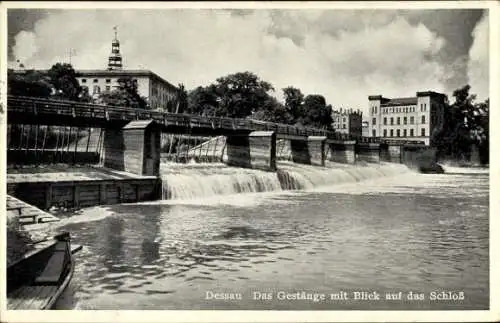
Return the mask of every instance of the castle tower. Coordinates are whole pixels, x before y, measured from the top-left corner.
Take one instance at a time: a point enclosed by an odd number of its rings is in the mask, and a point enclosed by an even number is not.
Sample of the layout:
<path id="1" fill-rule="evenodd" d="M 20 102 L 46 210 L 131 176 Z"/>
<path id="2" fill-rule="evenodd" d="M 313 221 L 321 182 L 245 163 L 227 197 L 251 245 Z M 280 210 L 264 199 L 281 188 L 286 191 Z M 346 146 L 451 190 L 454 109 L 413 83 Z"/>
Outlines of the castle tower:
<path id="1" fill-rule="evenodd" d="M 114 29 L 115 36 L 112 42 L 112 50 L 108 60 L 108 70 L 121 70 L 122 68 L 122 58 L 120 52 L 120 44 L 118 39 L 117 38 L 117 28 L 116 26 L 112 29 Z"/>

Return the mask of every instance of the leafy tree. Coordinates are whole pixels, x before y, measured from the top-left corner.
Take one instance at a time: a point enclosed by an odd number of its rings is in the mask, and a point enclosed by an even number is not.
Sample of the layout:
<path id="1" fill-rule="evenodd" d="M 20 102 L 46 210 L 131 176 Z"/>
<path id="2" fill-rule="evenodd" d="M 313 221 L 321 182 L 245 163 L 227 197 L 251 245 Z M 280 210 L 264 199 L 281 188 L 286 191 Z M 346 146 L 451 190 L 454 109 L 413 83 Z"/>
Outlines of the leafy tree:
<path id="1" fill-rule="evenodd" d="M 118 88 L 111 91 L 101 93 L 100 99 L 104 104 L 109 105 L 128 107 L 143 109 L 147 108 L 147 103 L 145 98 L 140 96 L 138 92 L 138 87 L 137 82 L 130 77 L 122 77 L 117 80 L 118 84 L 119 84 Z"/>
<path id="2" fill-rule="evenodd" d="M 52 91 L 52 86 L 48 77 L 42 73 L 38 71 L 32 70 L 20 71 L 8 70 L 8 78 L 7 82 L 9 95 L 25 96 L 34 97 L 39 97 L 46 98 L 50 96 Z"/>
<path id="3" fill-rule="evenodd" d="M 320 128 L 325 129 L 331 129 L 331 125 L 333 121 L 332 116 L 332 109 L 331 105 L 327 105 L 325 98 L 321 95 L 313 94 L 305 97 L 303 106 L 305 113 L 303 124 L 308 126 Z"/>
<path id="4" fill-rule="evenodd" d="M 454 103 L 446 107 L 445 111 L 443 128 L 433 136 L 432 140 L 434 144 L 438 149 L 439 158 L 451 158 L 457 160 L 469 160 L 473 144 L 479 148 L 483 162 L 487 162 L 489 151 L 489 99 L 482 103 L 474 103 L 476 96 L 470 94 L 470 86 L 468 85 L 454 91 L 452 96 L 456 99 Z"/>
<path id="5" fill-rule="evenodd" d="M 188 97 L 188 104 L 187 113 L 205 116 L 222 116 L 218 113 L 218 109 L 219 103 L 215 85 L 212 85 L 205 87 L 200 86 L 189 92 Z"/>
<path id="6" fill-rule="evenodd" d="M 181 82 L 178 87 L 177 95 L 175 101 L 176 105 L 174 113 L 182 113 L 187 111 L 188 109 L 188 94 L 186 90 L 184 85 Z"/>
<path id="7" fill-rule="evenodd" d="M 202 114 L 210 114 L 218 116 L 224 116 L 236 118 L 243 118 L 251 115 L 259 110 L 266 102 L 270 96 L 268 92 L 275 91 L 270 83 L 260 80 L 258 76 L 250 72 L 243 72 L 228 75 L 217 79 L 215 83 L 203 88 L 199 87 L 191 92 L 189 96 L 190 105 L 189 110 L 195 113 Z"/>
<path id="8" fill-rule="evenodd" d="M 54 97 L 63 99 L 68 100 L 72 100 L 76 101 L 79 100 L 82 89 L 76 77 L 76 72 L 70 64 L 64 63 L 58 63 L 53 65 L 48 72 L 48 76 L 53 87 L 55 91 Z"/>
<path id="9" fill-rule="evenodd" d="M 295 123 L 299 122 L 303 123 L 304 117 L 305 117 L 304 112 L 303 106 L 304 100 L 304 94 L 300 90 L 300 89 L 289 86 L 290 87 L 282 88 L 283 92 L 285 101 L 285 107 L 291 117 L 290 123 Z"/>
<path id="10" fill-rule="evenodd" d="M 250 117 L 254 119 L 271 122 L 289 124 L 293 118 L 289 112 L 286 107 L 275 98 L 270 96 L 263 104 L 260 109 L 255 112 Z"/>

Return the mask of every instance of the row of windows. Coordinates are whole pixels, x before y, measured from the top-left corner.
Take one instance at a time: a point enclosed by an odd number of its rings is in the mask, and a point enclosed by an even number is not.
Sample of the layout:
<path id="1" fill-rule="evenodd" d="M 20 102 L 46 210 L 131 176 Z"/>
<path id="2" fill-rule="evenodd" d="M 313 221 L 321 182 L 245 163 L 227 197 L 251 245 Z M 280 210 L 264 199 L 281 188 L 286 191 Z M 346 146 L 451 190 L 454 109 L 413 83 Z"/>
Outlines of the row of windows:
<path id="1" fill-rule="evenodd" d="M 371 109 L 371 113 L 374 114 L 378 113 L 377 112 L 377 106 L 373 106 Z"/>
<path id="2" fill-rule="evenodd" d="M 346 124 L 342 124 L 342 128 L 340 124 L 334 124 L 333 127 L 337 129 L 343 128 L 341 129 L 346 129 Z"/>
<path id="3" fill-rule="evenodd" d="M 92 94 L 100 94 L 101 92 L 101 87 L 97 85 L 94 85 L 93 88 Z M 105 91 L 109 91 L 111 90 L 111 86 L 106 86 L 105 89 Z M 85 90 L 88 90 L 88 87 L 87 86 L 83 86 L 81 87 Z"/>
<path id="4" fill-rule="evenodd" d="M 404 113 L 415 112 L 415 107 L 413 106 L 409 106 L 407 107 L 392 107 L 382 108 L 382 110 L 381 110 L 383 114 L 392 113 Z"/>
<path id="5" fill-rule="evenodd" d="M 407 137 L 408 133 L 407 134 L 407 129 L 403 129 L 402 137 Z M 426 136 L 425 128 L 422 128 L 421 131 L 421 135 L 422 137 Z M 401 133 L 400 129 L 397 129 L 396 132 L 396 137 L 401 137 Z M 414 137 L 414 129 L 410 129 L 409 135 L 410 137 Z M 388 135 L 387 129 L 384 129 L 383 132 L 383 137 L 388 137 L 387 133 Z M 389 133 L 390 134 L 389 137 L 394 137 L 394 131 L 392 128 Z M 372 136 L 375 137 L 376 137 L 376 131 L 374 128 L 372 131 Z"/>
<path id="6" fill-rule="evenodd" d="M 87 79 L 81 79 L 81 83 L 87 83 Z M 111 79 L 105 79 L 105 83 L 111 83 Z M 93 79 L 93 83 L 98 83 L 99 81 L 99 79 Z M 137 79 L 134 79 L 134 82 L 137 82 Z"/>
<path id="7" fill-rule="evenodd" d="M 424 104 L 420 104 L 420 111 L 423 112 L 427 110 L 427 106 L 425 102 Z"/>
<path id="8" fill-rule="evenodd" d="M 426 119 L 424 114 L 422 117 L 421 115 L 421 124 L 425 124 L 426 123 Z M 396 124 L 399 125 L 401 124 L 401 119 L 402 118 L 398 117 L 396 119 Z M 407 117 L 403 117 L 403 124 L 406 125 L 408 120 Z M 410 118 L 410 124 L 414 124 L 414 118 L 412 115 Z M 390 125 L 394 125 L 394 119 L 392 116 L 390 119 Z M 384 125 L 387 125 L 387 119 L 388 118 L 384 117 L 383 122 Z M 373 118 L 372 120 L 372 124 L 375 125 L 376 125 L 376 118 Z"/>

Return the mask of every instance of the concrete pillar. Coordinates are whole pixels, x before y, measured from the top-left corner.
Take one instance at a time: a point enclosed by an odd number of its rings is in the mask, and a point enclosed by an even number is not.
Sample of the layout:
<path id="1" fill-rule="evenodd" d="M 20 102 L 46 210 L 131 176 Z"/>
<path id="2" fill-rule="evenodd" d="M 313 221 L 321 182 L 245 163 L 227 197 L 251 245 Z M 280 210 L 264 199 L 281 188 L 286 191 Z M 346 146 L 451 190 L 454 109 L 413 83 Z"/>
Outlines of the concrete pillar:
<path id="1" fill-rule="evenodd" d="M 355 141 L 333 140 L 326 140 L 329 148 L 329 152 L 328 157 L 330 161 L 340 163 L 353 164 L 355 161 Z"/>
<path id="2" fill-rule="evenodd" d="M 402 163 L 402 145 L 397 143 L 392 144 L 386 143 L 381 143 L 380 146 L 380 160 L 382 161 L 396 163 Z"/>
<path id="3" fill-rule="evenodd" d="M 291 152 L 293 162 L 303 164 L 324 166 L 325 164 L 326 155 L 325 151 L 326 137 L 324 136 L 311 136 L 305 137 L 299 136 L 289 137 L 290 142 Z"/>
<path id="4" fill-rule="evenodd" d="M 437 162 L 437 149 L 429 146 L 416 144 L 407 144 L 402 147 L 402 163 L 403 163 L 410 168 L 416 169 L 421 172 L 428 173 L 441 173 L 445 171 L 442 168 Z"/>
<path id="5" fill-rule="evenodd" d="M 379 163 L 380 161 L 380 144 L 378 143 L 357 143 L 356 147 L 357 153 L 357 160 L 362 161 L 374 163 Z"/>
<path id="6" fill-rule="evenodd" d="M 227 160 L 226 163 L 231 166 L 272 171 L 276 171 L 276 134 L 272 131 L 255 131 L 248 134 L 238 134 L 227 136 L 226 143 Z"/>
<path id="7" fill-rule="evenodd" d="M 160 154 L 160 135 L 161 131 L 160 126 L 151 120 L 142 120 L 138 121 L 132 121 L 120 129 L 107 128 L 104 132 L 103 151 L 103 162 L 105 167 L 120 171 L 124 171 L 138 175 L 151 176 L 159 176 Z"/>

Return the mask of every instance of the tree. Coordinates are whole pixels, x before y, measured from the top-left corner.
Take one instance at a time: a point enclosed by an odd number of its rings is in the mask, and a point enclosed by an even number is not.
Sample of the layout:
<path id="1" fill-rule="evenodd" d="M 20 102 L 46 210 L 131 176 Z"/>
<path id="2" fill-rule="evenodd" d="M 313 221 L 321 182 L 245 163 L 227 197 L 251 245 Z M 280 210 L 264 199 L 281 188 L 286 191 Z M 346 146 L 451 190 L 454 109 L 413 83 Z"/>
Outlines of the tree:
<path id="1" fill-rule="evenodd" d="M 438 150 L 438 154 L 441 159 L 446 158 L 450 158 L 456 160 L 468 160 L 470 157 L 472 146 L 476 145 L 479 149 L 483 162 L 487 160 L 487 156 L 489 152 L 489 99 L 482 103 L 474 103 L 476 96 L 470 94 L 470 86 L 467 85 L 454 91 L 453 95 L 455 102 L 445 108 L 444 121 L 443 128 L 433 136 L 432 140 Z"/>
<path id="2" fill-rule="evenodd" d="M 303 123 L 304 115 L 303 105 L 304 101 L 304 94 L 300 90 L 300 89 L 289 86 L 290 87 L 282 88 L 283 92 L 285 101 L 285 107 L 291 117 L 290 123 L 295 123 L 299 122 Z"/>
<path id="3" fill-rule="evenodd" d="M 188 109 L 188 94 L 183 84 L 179 84 L 175 101 L 176 104 L 175 113 L 182 113 L 187 111 Z"/>
<path id="4" fill-rule="evenodd" d="M 118 84 L 119 84 L 118 88 L 108 92 L 104 92 L 100 95 L 100 99 L 104 104 L 118 106 L 135 108 L 142 109 L 146 109 L 147 105 L 146 99 L 140 96 L 138 92 L 138 87 L 137 82 L 130 77 L 122 77 L 117 80 Z"/>
<path id="5" fill-rule="evenodd" d="M 213 116 L 218 115 L 218 97 L 215 89 L 215 85 L 211 85 L 207 87 L 202 87 L 200 86 L 189 92 L 187 100 L 188 102 L 187 113 L 205 116 Z"/>
<path id="6" fill-rule="evenodd" d="M 305 113 L 304 121 L 303 124 L 308 126 L 320 128 L 325 129 L 331 129 L 331 124 L 333 123 L 332 114 L 332 109 L 331 105 L 327 105 L 325 98 L 321 95 L 313 94 L 305 97 L 303 106 Z"/>
<path id="7" fill-rule="evenodd" d="M 8 78 L 7 82 L 9 95 L 25 96 L 34 97 L 39 97 L 46 98 L 50 96 L 52 92 L 52 86 L 48 77 L 42 73 L 38 71 L 33 70 L 19 71 L 15 71 L 10 69 L 8 72 Z"/>
<path id="8" fill-rule="evenodd" d="M 50 68 L 48 72 L 48 76 L 53 87 L 55 91 L 54 97 L 67 100 L 72 100 L 76 101 L 79 100 L 82 89 L 76 77 L 76 72 L 70 64 L 64 63 L 57 63 Z"/>

